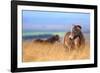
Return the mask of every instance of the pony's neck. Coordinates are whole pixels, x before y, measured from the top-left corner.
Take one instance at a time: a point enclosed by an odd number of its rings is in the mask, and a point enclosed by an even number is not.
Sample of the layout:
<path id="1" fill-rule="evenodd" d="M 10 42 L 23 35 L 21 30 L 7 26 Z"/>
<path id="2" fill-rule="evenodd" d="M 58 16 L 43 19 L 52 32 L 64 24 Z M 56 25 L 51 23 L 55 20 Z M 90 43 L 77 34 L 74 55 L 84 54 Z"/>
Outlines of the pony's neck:
<path id="1" fill-rule="evenodd" d="M 84 38 L 83 34 L 82 33 L 81 31 L 79 37 L 80 38 Z"/>
<path id="2" fill-rule="evenodd" d="M 80 32 L 79 35 L 75 36 L 74 39 L 79 38 L 77 37 L 81 38 L 79 39 L 84 38 L 82 32 Z"/>
<path id="3" fill-rule="evenodd" d="M 81 32 L 79 36 L 80 40 L 80 44 L 82 44 L 83 43 L 85 38 L 84 37 L 83 33 Z"/>

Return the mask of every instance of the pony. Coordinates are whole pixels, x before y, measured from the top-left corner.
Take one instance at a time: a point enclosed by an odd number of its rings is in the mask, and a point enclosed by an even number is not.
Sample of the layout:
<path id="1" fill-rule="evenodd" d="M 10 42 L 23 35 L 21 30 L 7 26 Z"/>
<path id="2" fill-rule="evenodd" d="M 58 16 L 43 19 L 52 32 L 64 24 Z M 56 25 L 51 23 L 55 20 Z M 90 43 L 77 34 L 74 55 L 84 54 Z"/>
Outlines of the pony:
<path id="1" fill-rule="evenodd" d="M 69 53 L 71 49 L 75 49 L 84 48 L 85 46 L 85 40 L 84 36 L 82 32 L 82 27 L 79 25 L 73 25 L 72 30 L 71 28 L 71 32 L 67 32 L 64 37 L 64 46 L 68 48 L 69 49 Z"/>
<path id="2" fill-rule="evenodd" d="M 36 39 L 35 42 L 41 42 L 48 43 L 52 43 L 52 44 L 58 41 L 59 42 L 60 42 L 60 38 L 59 35 L 53 35 L 53 36 L 46 39 L 47 40 L 40 39 Z"/>

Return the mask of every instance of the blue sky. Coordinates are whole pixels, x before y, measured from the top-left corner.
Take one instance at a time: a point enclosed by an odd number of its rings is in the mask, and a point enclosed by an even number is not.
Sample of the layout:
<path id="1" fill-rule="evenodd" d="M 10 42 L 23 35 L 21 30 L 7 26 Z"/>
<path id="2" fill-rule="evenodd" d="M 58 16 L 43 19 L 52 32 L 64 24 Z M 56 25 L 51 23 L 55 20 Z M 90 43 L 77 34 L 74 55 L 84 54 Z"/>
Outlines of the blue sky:
<path id="1" fill-rule="evenodd" d="M 23 28 L 24 32 L 25 30 L 40 31 L 69 31 L 73 23 L 74 24 L 79 24 L 83 27 L 83 31 L 89 31 L 90 29 L 90 14 L 86 13 L 88 14 L 84 13 L 80 13 L 70 12 L 53 12 L 39 11 L 29 11 L 23 10 L 22 14 L 23 20 Z"/>

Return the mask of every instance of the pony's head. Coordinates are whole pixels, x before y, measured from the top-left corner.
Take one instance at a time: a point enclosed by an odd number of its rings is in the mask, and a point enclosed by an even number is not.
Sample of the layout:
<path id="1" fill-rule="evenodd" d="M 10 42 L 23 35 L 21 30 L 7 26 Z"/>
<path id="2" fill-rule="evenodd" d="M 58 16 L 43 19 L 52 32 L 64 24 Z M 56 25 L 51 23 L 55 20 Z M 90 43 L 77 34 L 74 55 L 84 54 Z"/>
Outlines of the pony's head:
<path id="1" fill-rule="evenodd" d="M 79 25 L 73 25 L 72 29 L 71 30 L 71 35 L 70 33 L 69 37 L 71 40 L 76 38 L 80 35 L 82 27 Z"/>

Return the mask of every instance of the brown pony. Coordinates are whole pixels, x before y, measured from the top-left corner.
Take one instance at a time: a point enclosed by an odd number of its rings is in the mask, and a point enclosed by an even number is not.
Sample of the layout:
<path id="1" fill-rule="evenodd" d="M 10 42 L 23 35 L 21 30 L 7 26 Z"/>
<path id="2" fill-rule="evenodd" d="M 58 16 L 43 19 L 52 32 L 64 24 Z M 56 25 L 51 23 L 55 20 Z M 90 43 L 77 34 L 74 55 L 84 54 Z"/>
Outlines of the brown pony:
<path id="1" fill-rule="evenodd" d="M 47 40 L 40 39 L 36 39 L 35 42 L 41 42 L 48 43 L 52 43 L 52 44 L 58 41 L 59 42 L 60 42 L 60 38 L 59 35 L 53 35 L 52 37 L 45 39 Z"/>
<path id="2" fill-rule="evenodd" d="M 85 39 L 83 34 L 81 30 L 83 28 L 79 25 L 74 25 L 71 30 L 71 32 L 66 33 L 64 37 L 64 46 L 68 48 L 70 52 L 71 49 L 76 49 L 85 47 Z"/>

